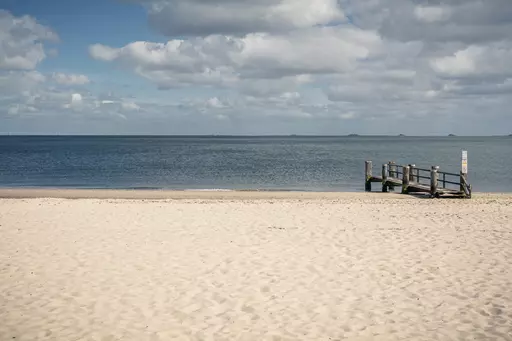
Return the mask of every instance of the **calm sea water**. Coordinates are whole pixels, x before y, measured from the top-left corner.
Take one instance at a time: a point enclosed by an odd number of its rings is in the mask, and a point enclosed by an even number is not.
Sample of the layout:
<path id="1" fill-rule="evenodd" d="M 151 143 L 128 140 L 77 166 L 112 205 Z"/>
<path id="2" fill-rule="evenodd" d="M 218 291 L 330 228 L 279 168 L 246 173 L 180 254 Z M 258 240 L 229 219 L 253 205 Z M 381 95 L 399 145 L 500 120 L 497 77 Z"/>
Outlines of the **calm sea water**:
<path id="1" fill-rule="evenodd" d="M 253 189 L 282 190 L 364 191 L 364 160 L 373 160 L 376 173 L 380 172 L 379 165 L 390 160 L 403 164 L 414 163 L 419 166 L 440 165 L 442 170 L 458 173 L 460 169 L 461 149 L 467 149 L 469 156 L 469 177 L 475 191 L 512 192 L 512 137 L 448 137 L 444 138 L 422 137 L 120 137 L 0 136 L 0 187 L 60 187 L 83 188 L 141 188 L 176 189 Z"/>

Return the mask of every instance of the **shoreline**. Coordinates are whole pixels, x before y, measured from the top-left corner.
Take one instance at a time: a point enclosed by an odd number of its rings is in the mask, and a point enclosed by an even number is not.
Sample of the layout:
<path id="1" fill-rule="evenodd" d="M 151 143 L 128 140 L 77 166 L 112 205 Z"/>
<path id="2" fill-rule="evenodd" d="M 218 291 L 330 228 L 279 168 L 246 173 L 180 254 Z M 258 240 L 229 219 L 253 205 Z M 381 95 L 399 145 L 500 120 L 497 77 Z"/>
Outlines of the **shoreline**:
<path id="1" fill-rule="evenodd" d="M 147 199 L 164 200 L 169 199 L 174 200 L 189 199 L 224 200 L 267 200 L 271 199 L 294 200 L 308 199 L 306 200 L 345 199 L 380 199 L 385 198 L 400 199 L 415 198 L 411 196 L 406 196 L 396 193 L 382 193 L 376 192 L 372 193 L 360 192 L 325 192 L 291 191 L 255 190 L 168 190 L 146 189 L 86 189 L 56 188 L 0 188 L 0 199 L 26 199 L 45 198 L 68 199 L 112 199 L 143 200 Z"/>
<path id="2" fill-rule="evenodd" d="M 173 199 L 177 200 L 184 199 L 237 200 L 265 200 L 274 199 L 303 200 L 301 199 L 314 200 L 358 199 L 362 200 L 375 199 L 387 199 L 416 200 L 426 198 L 422 196 L 404 195 L 399 193 L 363 192 L 326 192 L 292 191 L 254 190 L 186 190 L 108 189 L 83 189 L 61 188 L 0 188 L 0 199 L 21 199 L 44 198 L 69 199 L 117 199 L 138 200 L 153 199 L 158 200 Z M 512 193 L 475 193 L 473 200 L 482 198 L 491 199 L 512 199 Z"/>

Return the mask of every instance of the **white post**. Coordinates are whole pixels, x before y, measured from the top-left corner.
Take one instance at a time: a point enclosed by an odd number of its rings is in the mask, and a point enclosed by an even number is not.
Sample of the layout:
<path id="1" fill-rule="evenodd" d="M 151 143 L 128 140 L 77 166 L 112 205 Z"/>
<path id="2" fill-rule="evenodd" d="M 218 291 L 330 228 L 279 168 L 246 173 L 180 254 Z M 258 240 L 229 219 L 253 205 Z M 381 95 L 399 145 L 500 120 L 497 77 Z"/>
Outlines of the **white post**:
<path id="1" fill-rule="evenodd" d="M 462 153 L 461 170 L 462 173 L 466 175 L 468 174 L 468 155 L 467 151 L 463 150 Z"/>

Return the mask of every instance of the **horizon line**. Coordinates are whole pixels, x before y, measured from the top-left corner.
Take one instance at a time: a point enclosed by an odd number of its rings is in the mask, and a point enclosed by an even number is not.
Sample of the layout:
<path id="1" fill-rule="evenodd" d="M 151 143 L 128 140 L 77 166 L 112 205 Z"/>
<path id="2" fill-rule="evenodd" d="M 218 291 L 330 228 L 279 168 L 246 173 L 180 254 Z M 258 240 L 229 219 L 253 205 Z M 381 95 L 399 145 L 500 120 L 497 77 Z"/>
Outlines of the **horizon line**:
<path id="1" fill-rule="evenodd" d="M 474 135 L 458 135 L 454 134 L 436 135 L 416 135 L 394 134 L 359 134 L 355 133 L 347 134 L 271 134 L 66 134 L 60 134 L 56 133 L 52 134 L 46 133 L 8 133 L 0 132 L 0 136 L 13 137 L 210 137 L 208 138 L 217 137 L 511 137 L 512 134 Z"/>

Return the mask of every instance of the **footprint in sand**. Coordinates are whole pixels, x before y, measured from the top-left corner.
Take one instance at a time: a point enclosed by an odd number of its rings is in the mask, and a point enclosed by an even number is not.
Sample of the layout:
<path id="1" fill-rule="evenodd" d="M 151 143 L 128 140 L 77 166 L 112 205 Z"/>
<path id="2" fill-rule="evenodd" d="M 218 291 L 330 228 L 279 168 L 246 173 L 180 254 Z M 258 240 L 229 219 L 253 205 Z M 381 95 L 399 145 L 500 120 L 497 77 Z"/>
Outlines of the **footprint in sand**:
<path id="1" fill-rule="evenodd" d="M 263 293 L 268 293 L 270 292 L 270 288 L 268 286 L 264 286 L 260 288 L 260 291 Z"/>

